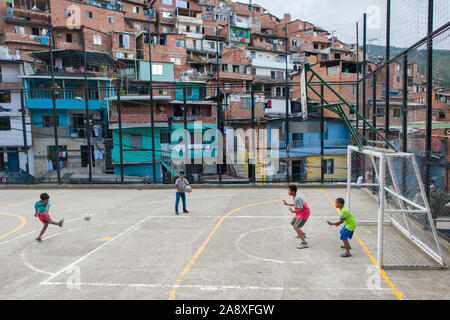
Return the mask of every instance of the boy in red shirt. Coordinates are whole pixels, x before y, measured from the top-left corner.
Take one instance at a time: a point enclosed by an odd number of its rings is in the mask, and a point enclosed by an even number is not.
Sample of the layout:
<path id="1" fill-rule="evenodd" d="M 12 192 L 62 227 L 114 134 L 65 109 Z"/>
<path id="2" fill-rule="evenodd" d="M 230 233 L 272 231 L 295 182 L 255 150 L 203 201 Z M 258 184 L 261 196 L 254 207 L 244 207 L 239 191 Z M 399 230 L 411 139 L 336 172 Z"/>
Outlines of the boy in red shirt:
<path id="1" fill-rule="evenodd" d="M 302 242 L 296 248 L 300 249 L 308 248 L 308 244 L 305 239 L 305 235 L 301 229 L 304 226 L 310 215 L 310 210 L 308 206 L 304 200 L 297 194 L 297 188 L 295 185 L 291 185 L 288 190 L 288 194 L 294 198 L 294 204 L 288 204 L 284 199 L 283 201 L 284 205 L 295 208 L 296 209 L 289 208 L 290 211 L 295 214 L 295 217 L 292 219 L 291 224 L 298 235 Z"/>

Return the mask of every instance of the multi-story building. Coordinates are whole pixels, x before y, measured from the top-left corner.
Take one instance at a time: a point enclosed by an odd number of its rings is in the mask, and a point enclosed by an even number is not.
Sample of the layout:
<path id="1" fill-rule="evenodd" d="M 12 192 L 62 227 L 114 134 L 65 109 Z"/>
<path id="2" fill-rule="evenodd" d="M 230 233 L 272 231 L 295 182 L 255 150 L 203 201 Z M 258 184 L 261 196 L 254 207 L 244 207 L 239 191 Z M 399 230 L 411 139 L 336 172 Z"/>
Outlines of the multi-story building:
<path id="1" fill-rule="evenodd" d="M 7 47 L 1 46 L 0 61 L 0 176 L 2 177 L 6 175 L 10 177 L 14 175 L 26 174 L 27 170 L 27 162 L 30 175 L 34 176 L 33 153 L 31 147 L 33 144 L 30 127 L 30 119 L 27 113 L 25 116 L 25 129 L 28 150 L 25 150 L 24 130 L 22 116 L 23 107 L 22 102 L 22 83 L 19 77 L 23 71 L 24 63 L 19 56 L 13 56 L 9 54 Z"/>

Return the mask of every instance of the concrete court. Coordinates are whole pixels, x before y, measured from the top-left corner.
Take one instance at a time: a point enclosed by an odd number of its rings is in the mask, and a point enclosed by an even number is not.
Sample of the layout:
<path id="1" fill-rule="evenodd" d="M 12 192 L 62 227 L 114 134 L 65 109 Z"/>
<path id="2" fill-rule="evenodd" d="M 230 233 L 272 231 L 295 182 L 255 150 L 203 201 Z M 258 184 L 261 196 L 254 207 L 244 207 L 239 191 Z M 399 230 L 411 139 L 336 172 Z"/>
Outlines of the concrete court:
<path id="1" fill-rule="evenodd" d="M 446 299 L 450 299 L 450 280 L 448 270 L 425 271 L 387 270 L 384 276 L 374 273 L 374 261 L 368 256 L 377 257 L 374 249 L 365 250 L 356 238 L 352 239 L 353 257 L 346 260 L 340 257 L 339 228 L 326 225 L 326 220 L 338 221 L 338 216 L 326 194 L 332 198 L 345 196 L 345 189 L 302 189 L 301 193 L 311 208 L 311 217 L 304 228 L 311 247 L 302 251 L 295 248 L 299 241 L 290 224 L 291 214 L 281 202 L 282 198 L 290 201 L 285 188 L 247 189 L 196 189 L 187 196 L 189 214 L 174 215 L 174 190 L 1 190 L 0 197 L 0 299 L 274 299 Z M 53 225 L 49 227 L 42 243 L 34 242 L 42 225 L 34 216 L 34 203 L 44 191 L 50 193 L 52 206 L 50 214 L 55 221 L 64 217 L 66 222 L 63 230 Z M 376 232 L 360 226 L 357 230 L 359 239 L 365 243 L 376 243 Z M 94 215 L 89 223 L 82 220 L 85 213 Z M 379 278 L 379 288 L 367 284 L 376 283 Z"/>

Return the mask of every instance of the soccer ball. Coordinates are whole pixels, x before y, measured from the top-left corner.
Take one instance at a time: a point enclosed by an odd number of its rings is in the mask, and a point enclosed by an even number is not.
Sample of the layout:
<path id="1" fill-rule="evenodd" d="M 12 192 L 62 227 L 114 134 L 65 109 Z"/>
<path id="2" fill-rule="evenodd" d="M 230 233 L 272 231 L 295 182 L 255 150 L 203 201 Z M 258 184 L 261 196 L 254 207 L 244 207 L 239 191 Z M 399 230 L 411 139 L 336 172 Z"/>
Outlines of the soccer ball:
<path id="1" fill-rule="evenodd" d="M 192 187 L 188 185 L 188 186 L 185 187 L 185 192 L 190 193 L 192 191 Z"/>
<path id="2" fill-rule="evenodd" d="M 87 213 L 87 214 L 84 215 L 84 219 L 85 221 L 89 221 L 91 219 L 91 215 Z"/>

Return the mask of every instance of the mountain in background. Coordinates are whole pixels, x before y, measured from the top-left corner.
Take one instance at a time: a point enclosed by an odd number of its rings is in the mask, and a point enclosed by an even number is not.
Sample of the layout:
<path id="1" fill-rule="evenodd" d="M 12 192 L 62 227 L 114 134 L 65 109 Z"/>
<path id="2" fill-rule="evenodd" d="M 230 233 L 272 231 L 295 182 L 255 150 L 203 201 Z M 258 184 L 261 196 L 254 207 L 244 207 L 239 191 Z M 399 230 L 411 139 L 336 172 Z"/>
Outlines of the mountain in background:
<path id="1" fill-rule="evenodd" d="M 442 86 L 450 88 L 450 50 L 433 50 L 433 80 L 436 85 Z M 421 73 L 425 74 L 426 70 L 427 52 L 426 50 L 417 50 L 417 49 L 408 54 L 408 63 L 415 62 L 419 64 Z M 384 58 L 386 51 L 386 47 L 377 45 L 369 45 L 367 46 L 370 57 L 369 56 L 370 61 L 378 62 L 380 56 Z M 401 54 L 406 48 L 391 47 L 391 58 Z"/>

